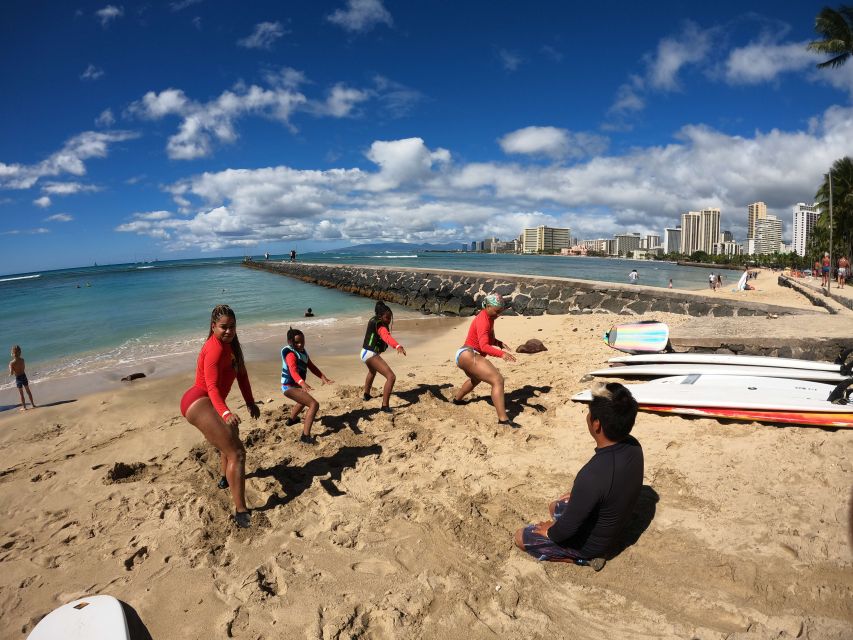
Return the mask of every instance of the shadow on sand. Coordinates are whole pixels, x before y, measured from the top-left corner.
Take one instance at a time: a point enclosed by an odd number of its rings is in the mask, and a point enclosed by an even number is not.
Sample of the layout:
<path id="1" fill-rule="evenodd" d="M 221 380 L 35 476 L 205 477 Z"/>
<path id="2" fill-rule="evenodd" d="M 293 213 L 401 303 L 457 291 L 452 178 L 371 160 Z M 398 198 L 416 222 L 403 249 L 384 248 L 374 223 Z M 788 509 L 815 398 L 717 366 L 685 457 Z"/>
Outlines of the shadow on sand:
<path id="1" fill-rule="evenodd" d="M 656 511 L 656 506 L 660 498 L 657 492 L 650 485 L 643 485 L 631 516 L 620 536 L 607 557 L 611 559 L 619 555 L 626 549 L 636 543 L 653 521 Z"/>
<path id="2" fill-rule="evenodd" d="M 522 412 L 522 408 L 526 407 L 540 413 L 547 410 L 542 404 L 532 402 L 532 400 L 542 394 L 549 393 L 553 388 L 549 385 L 540 386 L 527 385 L 505 393 L 505 401 L 507 414 L 512 420 Z M 484 401 L 491 403 L 491 395 L 480 395 L 482 396 L 473 397 L 468 400 L 469 403 Z M 481 383 L 481 386 L 489 387 L 486 383 Z"/>
<path id="3" fill-rule="evenodd" d="M 442 390 L 454 387 L 451 383 L 439 384 L 420 384 L 413 388 L 408 390 L 396 392 L 391 394 L 407 402 L 401 407 L 406 407 L 416 404 L 421 396 L 431 395 L 436 399 L 443 402 L 450 402 L 450 399 L 443 395 Z"/>
<path id="4" fill-rule="evenodd" d="M 350 447 L 342 447 L 332 456 L 315 458 L 301 467 L 288 467 L 285 461 L 269 468 L 260 468 L 246 475 L 246 478 L 259 477 L 271 477 L 278 481 L 286 497 L 282 498 L 275 495 L 269 497 L 266 504 L 253 510 L 263 511 L 284 505 L 296 498 L 311 486 L 314 478 L 329 476 L 320 481 L 321 486 L 332 496 L 344 495 L 333 482 L 340 480 L 343 469 L 354 468 L 361 458 L 382 454 L 382 446 L 375 444 L 370 446 Z"/>
<path id="5" fill-rule="evenodd" d="M 153 640 L 152 636 L 134 608 L 126 602 L 119 600 L 124 613 L 128 628 L 130 640 Z"/>
<path id="6" fill-rule="evenodd" d="M 76 399 L 65 400 L 55 401 L 50 403 L 40 404 L 35 409 L 49 407 L 61 405 L 76 402 Z M 0 412 L 12 410 L 20 407 L 20 402 L 12 405 L 0 405 Z"/>

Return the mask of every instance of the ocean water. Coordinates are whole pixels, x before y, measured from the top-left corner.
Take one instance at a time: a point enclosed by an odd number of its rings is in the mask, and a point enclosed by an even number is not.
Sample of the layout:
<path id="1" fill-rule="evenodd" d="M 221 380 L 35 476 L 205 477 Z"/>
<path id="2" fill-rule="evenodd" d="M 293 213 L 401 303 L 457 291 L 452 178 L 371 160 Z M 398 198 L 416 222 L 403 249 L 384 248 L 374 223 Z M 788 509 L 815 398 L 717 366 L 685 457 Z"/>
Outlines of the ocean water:
<path id="1" fill-rule="evenodd" d="M 188 370 L 194 366 L 196 355 L 208 331 L 210 310 L 219 303 L 230 304 L 237 314 L 241 343 L 283 337 L 289 325 L 298 323 L 302 329 L 349 325 L 361 325 L 372 313 L 374 301 L 273 274 L 242 268 L 240 258 L 219 258 L 102 266 L 0 276 L 0 292 L 7 311 L 0 333 L 0 346 L 7 350 L 14 344 L 21 344 L 30 379 L 35 382 L 101 371 L 126 371 L 165 358 L 186 357 Z M 641 284 L 664 287 L 672 277 L 675 288 L 692 289 L 706 288 L 709 270 L 655 262 L 562 257 L 439 253 L 408 254 L 397 252 L 362 255 L 332 253 L 299 255 L 300 261 L 339 264 L 362 264 L 558 276 L 627 283 L 630 269 L 638 269 Z M 397 308 L 396 317 L 417 316 L 416 312 Z M 725 282 L 730 287 L 740 273 L 728 272 Z M 0 382 L 0 390 L 13 387 L 11 377 Z M 304 319 L 304 310 L 311 306 L 316 317 Z"/>

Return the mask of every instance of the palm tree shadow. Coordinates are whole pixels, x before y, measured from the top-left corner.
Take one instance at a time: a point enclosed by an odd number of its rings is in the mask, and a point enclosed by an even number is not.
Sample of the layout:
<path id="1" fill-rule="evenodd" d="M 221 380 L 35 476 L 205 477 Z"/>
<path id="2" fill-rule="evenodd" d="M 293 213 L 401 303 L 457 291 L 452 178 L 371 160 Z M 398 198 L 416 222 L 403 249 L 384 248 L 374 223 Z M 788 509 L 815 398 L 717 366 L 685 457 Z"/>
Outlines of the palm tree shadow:
<path id="1" fill-rule="evenodd" d="M 258 469 L 246 475 L 246 478 L 259 477 L 271 477 L 278 481 L 285 495 L 284 499 L 272 494 L 266 504 L 254 510 L 263 511 L 285 505 L 296 498 L 309 488 L 316 477 L 330 476 L 320 481 L 321 486 L 333 497 L 344 495 L 333 482 L 341 480 L 342 471 L 347 468 L 354 468 L 361 458 L 381 454 L 383 448 L 377 444 L 368 446 L 350 447 L 342 447 L 332 456 L 315 458 L 301 467 L 288 467 L 286 460 L 272 467 Z"/>
<path id="2" fill-rule="evenodd" d="M 619 555 L 626 549 L 636 543 L 652 522 L 656 512 L 656 505 L 660 498 L 658 493 L 649 485 L 643 485 L 632 513 L 628 522 L 607 556 L 611 559 Z"/>
<path id="3" fill-rule="evenodd" d="M 421 396 L 428 394 L 432 395 L 436 399 L 445 402 L 450 402 L 443 394 L 441 390 L 454 387 L 451 383 L 439 384 L 420 384 L 410 390 L 396 392 L 394 395 L 404 400 L 407 403 L 403 407 L 414 405 L 418 401 Z"/>

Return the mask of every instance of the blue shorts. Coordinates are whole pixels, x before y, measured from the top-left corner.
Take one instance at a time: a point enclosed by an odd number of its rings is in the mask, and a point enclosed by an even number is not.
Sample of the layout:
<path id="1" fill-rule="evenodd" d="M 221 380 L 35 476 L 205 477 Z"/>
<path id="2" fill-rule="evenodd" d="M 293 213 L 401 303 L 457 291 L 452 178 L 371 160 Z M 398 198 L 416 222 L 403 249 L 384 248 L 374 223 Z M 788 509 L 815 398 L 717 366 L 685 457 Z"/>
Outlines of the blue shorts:
<path id="1" fill-rule="evenodd" d="M 522 538 L 524 545 L 524 550 L 539 561 L 554 561 L 573 562 L 584 557 L 576 550 L 558 545 L 545 536 L 541 536 L 533 531 L 536 525 L 531 524 L 524 528 Z M 559 519 L 568 504 L 568 500 L 557 502 L 553 518 L 555 521 Z"/>
<path id="2" fill-rule="evenodd" d="M 16 387 L 20 389 L 28 386 L 28 379 L 26 374 L 21 374 L 15 376 Z"/>

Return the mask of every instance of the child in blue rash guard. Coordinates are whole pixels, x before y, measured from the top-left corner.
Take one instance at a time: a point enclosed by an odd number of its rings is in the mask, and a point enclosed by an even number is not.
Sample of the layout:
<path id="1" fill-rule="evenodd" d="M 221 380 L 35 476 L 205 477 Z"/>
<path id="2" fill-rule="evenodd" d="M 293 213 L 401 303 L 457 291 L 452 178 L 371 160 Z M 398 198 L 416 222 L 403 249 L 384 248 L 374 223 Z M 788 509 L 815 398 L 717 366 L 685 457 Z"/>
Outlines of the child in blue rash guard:
<path id="1" fill-rule="evenodd" d="M 281 351 L 282 361 L 281 384 L 284 395 L 296 403 L 292 409 L 286 424 L 290 426 L 298 422 L 298 414 L 307 407 L 300 442 L 307 444 L 314 444 L 315 440 L 311 437 L 311 428 L 315 417 L 320 405 L 308 392 L 314 389 L 305 381 L 309 370 L 321 379 L 324 385 L 334 383 L 322 373 L 310 359 L 305 348 L 305 338 L 301 330 L 290 328 L 287 333 L 288 344 Z"/>

